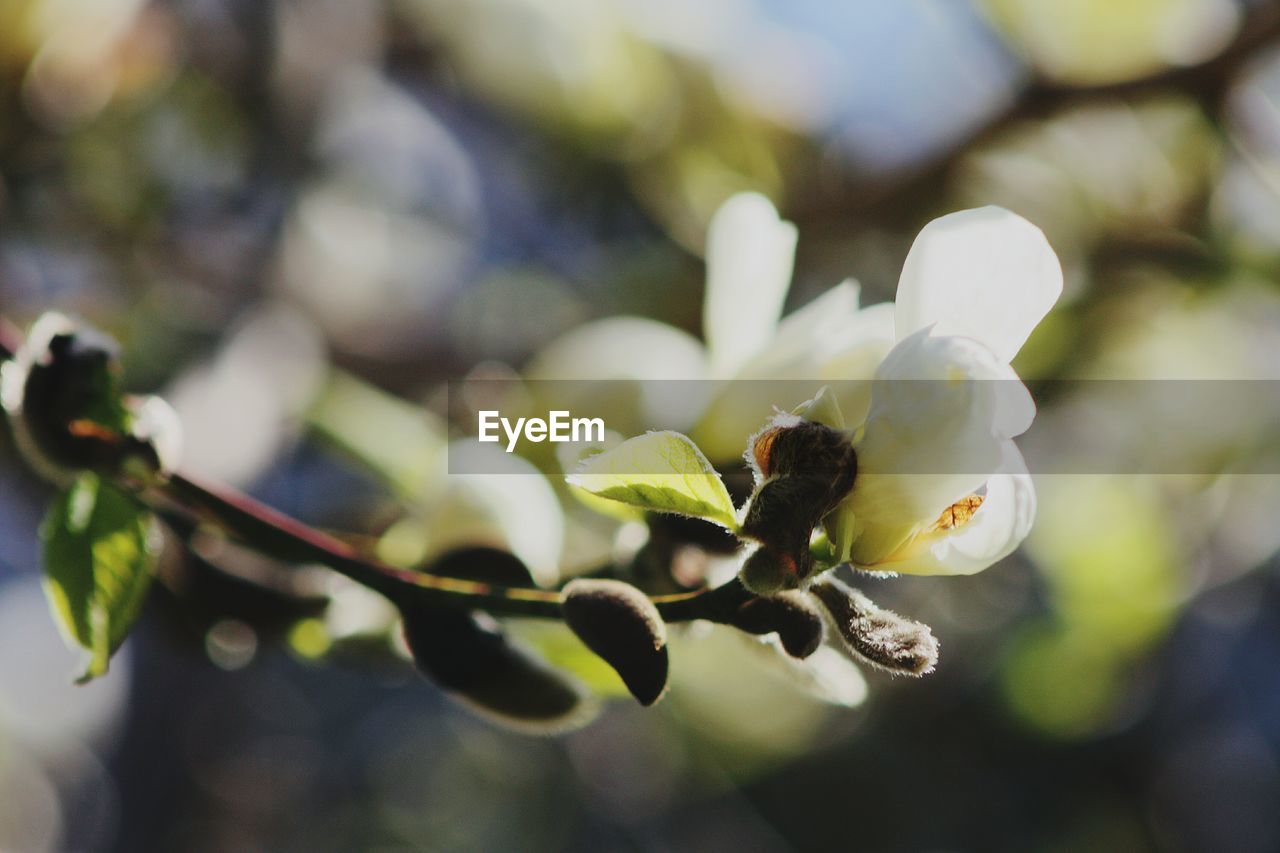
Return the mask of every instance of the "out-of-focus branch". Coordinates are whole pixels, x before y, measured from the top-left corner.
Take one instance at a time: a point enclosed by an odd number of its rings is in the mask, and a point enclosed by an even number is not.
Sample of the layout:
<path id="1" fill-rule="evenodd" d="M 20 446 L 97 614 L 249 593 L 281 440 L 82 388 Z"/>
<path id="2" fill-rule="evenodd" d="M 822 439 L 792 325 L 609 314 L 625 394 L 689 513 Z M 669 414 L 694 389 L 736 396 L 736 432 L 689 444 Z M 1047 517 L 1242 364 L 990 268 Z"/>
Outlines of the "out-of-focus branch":
<path id="1" fill-rule="evenodd" d="M 1069 105 L 1137 99 L 1164 92 L 1176 92 L 1192 96 L 1212 119 L 1220 118 L 1230 88 L 1244 66 L 1265 48 L 1280 41 L 1280 2 L 1260 3 L 1243 21 L 1234 39 L 1217 55 L 1196 64 L 1167 69 L 1121 82 L 1094 86 L 1083 86 L 1035 77 L 1004 110 L 981 122 L 942 151 L 909 168 L 880 177 L 863 175 L 846 184 L 824 184 L 821 190 L 802 198 L 787 216 L 808 231 L 826 221 L 839 220 L 846 231 L 850 222 L 892 222 L 895 218 L 920 216 L 920 208 L 933 198 L 955 164 L 970 152 L 980 148 L 1021 122 L 1044 118 Z"/>

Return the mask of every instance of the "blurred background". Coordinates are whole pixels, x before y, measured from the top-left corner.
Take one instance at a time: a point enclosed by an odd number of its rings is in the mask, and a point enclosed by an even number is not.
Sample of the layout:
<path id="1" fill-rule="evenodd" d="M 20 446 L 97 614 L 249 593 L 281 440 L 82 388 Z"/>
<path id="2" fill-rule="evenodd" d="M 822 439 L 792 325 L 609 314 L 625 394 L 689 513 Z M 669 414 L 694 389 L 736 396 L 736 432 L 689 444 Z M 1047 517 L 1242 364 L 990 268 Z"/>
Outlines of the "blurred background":
<path id="1" fill-rule="evenodd" d="M 646 0 L 0 0 L 0 312 L 22 326 L 50 307 L 80 315 L 122 341 L 129 389 L 165 394 L 185 421 L 188 466 L 410 566 L 453 545 L 499 537 L 546 579 L 588 566 L 617 546 L 618 529 L 535 477 L 457 486 L 439 474 L 445 380 L 547 374 L 551 363 L 626 365 L 658 351 L 674 371 L 699 346 L 705 226 L 717 205 L 740 189 L 766 193 L 800 232 L 789 310 L 851 276 L 868 304 L 892 299 L 903 257 L 922 224 L 952 209 L 1000 203 L 1042 226 L 1065 266 L 1066 293 L 1014 364 L 1027 379 L 1280 379 L 1280 5 L 1232 0 L 856 0 Z M 0 485 L 0 848 L 18 850 L 1280 850 L 1280 477 L 1249 474 L 1275 468 L 1280 439 L 1233 413 L 1187 405 L 1222 428 L 1203 430 L 1205 475 L 1043 477 L 1038 525 L 1021 552 L 973 578 L 860 580 L 877 601 L 931 624 L 942 642 L 940 671 L 918 682 L 841 669 L 824 685 L 798 684 L 731 634 L 693 630 L 673 640 L 674 689 L 655 710 L 609 700 L 593 725 L 555 739 L 511 732 L 469 714 L 387 651 L 394 616 L 380 600 L 313 572 L 282 586 L 272 568 L 223 546 L 166 551 L 160 584 L 108 677 L 80 689 L 40 589 L 37 526 L 50 492 L 21 466 L 5 434 Z M 1090 383 L 1055 382 L 1039 417 L 1079 426 Z M 1158 460 L 1160 435 L 1126 439 Z M 529 627 L 530 640 L 552 651 L 563 639 Z"/>

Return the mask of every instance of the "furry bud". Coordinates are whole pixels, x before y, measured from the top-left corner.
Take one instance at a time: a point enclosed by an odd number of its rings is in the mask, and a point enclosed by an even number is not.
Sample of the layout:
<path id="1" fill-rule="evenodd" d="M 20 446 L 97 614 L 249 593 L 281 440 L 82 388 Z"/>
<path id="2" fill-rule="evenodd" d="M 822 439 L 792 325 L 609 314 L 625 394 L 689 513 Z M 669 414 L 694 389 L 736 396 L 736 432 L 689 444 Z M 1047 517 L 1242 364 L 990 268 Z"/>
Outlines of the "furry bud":
<path id="1" fill-rule="evenodd" d="M 514 728 L 543 732 L 563 731 L 586 723 L 594 713 L 585 688 L 571 677 L 556 670 L 506 637 L 500 626 L 483 616 L 444 608 L 410 604 L 402 609 L 405 639 L 419 670 L 457 699 L 478 712 Z"/>
<path id="2" fill-rule="evenodd" d="M 802 571 L 806 572 L 810 564 L 796 557 L 807 558 L 807 553 L 803 554 L 788 548 L 777 548 L 764 544 L 749 555 L 739 573 L 739 579 L 745 588 L 759 596 L 771 596 L 783 591 L 798 588 Z"/>
<path id="3" fill-rule="evenodd" d="M 562 594 L 562 608 L 566 622 L 584 644 L 614 668 L 635 698 L 644 706 L 651 705 L 659 699 L 666 687 L 669 668 L 665 624 L 651 600 L 637 588 L 619 580 L 577 579 L 567 585 Z"/>
<path id="4" fill-rule="evenodd" d="M 731 624 L 740 629 L 756 635 L 776 633 L 784 650 L 792 657 L 799 659 L 806 658 L 818 649 L 824 637 L 824 619 L 817 605 L 809 595 L 799 592 L 782 592 L 769 597 L 753 598 L 742 605 L 732 617 Z"/>
<path id="5" fill-rule="evenodd" d="M 763 547 L 748 558 L 741 575 L 744 585 L 762 596 L 781 589 L 795 588 L 811 573 L 813 561 L 808 549 L 811 532 L 853 487 L 858 462 L 848 434 L 816 422 L 805 421 L 793 415 L 779 414 L 766 429 L 752 439 L 747 458 L 756 474 L 756 484 L 740 532 L 742 536 L 762 543 Z"/>
<path id="6" fill-rule="evenodd" d="M 852 652 L 865 661 L 896 674 L 919 676 L 933 671 L 938 658 L 938 645 L 929 627 L 878 607 L 860 592 L 833 578 L 826 578 L 810 587 L 810 591 L 826 609 L 834 625 Z"/>
<path id="7" fill-rule="evenodd" d="M 505 550 L 483 546 L 455 548 L 440 556 L 426 569 L 430 574 L 511 587 L 535 587 L 534 579 L 525 564 L 515 555 Z"/>
<path id="8" fill-rule="evenodd" d="M 22 450 L 39 470 L 50 475 L 63 469 L 104 468 L 113 465 L 119 455 L 128 418 L 117 385 L 120 372 L 118 350 L 114 343 L 92 330 L 82 328 L 65 316 L 50 312 L 40 318 L 11 362 L 4 366 L 3 401 Z"/>
<path id="9" fill-rule="evenodd" d="M 815 422 L 803 420 L 793 415 L 780 414 L 762 431 L 752 438 L 748 462 L 753 464 L 762 479 L 798 473 L 821 474 L 833 483 L 833 488 L 848 490 L 852 485 L 852 477 L 856 470 L 856 462 L 849 433 Z"/>
<path id="10" fill-rule="evenodd" d="M 3 366 L 0 401 L 9 417 L 17 444 L 31 465 L 53 481 L 65 481 L 72 470 L 91 469 L 115 473 L 127 470 L 140 476 L 168 471 L 175 463 L 180 440 L 180 425 L 171 409 L 158 398 L 129 398 L 120 391 L 119 346 L 103 334 L 52 311 L 40 317 L 13 358 Z"/>

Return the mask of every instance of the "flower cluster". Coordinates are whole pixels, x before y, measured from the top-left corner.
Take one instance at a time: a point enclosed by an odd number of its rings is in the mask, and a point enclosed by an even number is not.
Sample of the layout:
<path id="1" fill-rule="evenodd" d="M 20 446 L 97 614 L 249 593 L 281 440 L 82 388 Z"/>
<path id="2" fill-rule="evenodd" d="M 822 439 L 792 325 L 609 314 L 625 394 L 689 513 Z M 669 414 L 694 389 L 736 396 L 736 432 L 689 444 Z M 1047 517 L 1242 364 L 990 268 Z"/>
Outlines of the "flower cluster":
<path id="1" fill-rule="evenodd" d="M 789 277 L 795 232 L 761 196 L 733 197 L 716 217 L 708 244 L 707 336 L 714 364 L 740 378 L 779 378 L 821 381 L 871 379 L 840 399 L 825 394 L 795 411 L 801 418 L 848 432 L 856 455 L 857 475 L 850 493 L 822 519 L 836 559 L 862 569 L 921 574 L 972 574 L 1008 555 L 1026 537 L 1035 515 L 1035 490 L 1013 439 L 1031 426 L 1035 404 L 1009 363 L 1062 292 L 1062 272 L 1056 256 L 1040 230 L 1012 212 L 995 207 L 962 211 L 933 220 L 918 235 L 903 266 L 895 302 L 859 309 L 856 285 L 845 281 L 771 327 L 745 315 L 737 318 L 750 346 L 717 344 L 728 332 L 722 305 L 733 304 L 740 313 L 765 306 L 779 306 Z M 749 265 L 727 255 L 737 245 L 753 256 Z M 731 280 L 724 270 L 738 270 L 741 277 Z"/>
<path id="2" fill-rule="evenodd" d="M 811 667 L 828 636 L 854 660 L 900 674 L 919 675 L 933 670 L 938 648 L 929 627 L 882 608 L 826 572 L 839 564 L 874 573 L 973 574 L 1012 552 L 1028 534 L 1035 515 L 1035 489 L 1014 440 L 1031 425 L 1036 407 L 1010 362 L 1061 294 L 1063 273 L 1041 230 L 1015 214 L 996 207 L 962 211 L 934 220 L 920 232 L 903 266 L 896 302 L 861 309 L 857 285 L 846 281 L 785 318 L 779 317 L 791 274 L 796 232 L 762 196 L 747 194 L 731 198 L 714 217 L 708 239 L 708 277 L 704 319 L 706 344 L 694 361 L 715 382 L 687 437 L 671 431 L 646 433 L 588 459 L 569 482 L 593 495 L 653 512 L 694 515 L 724 527 L 749 546 L 739 552 L 739 578 L 749 599 L 721 620 L 753 635 L 772 636 L 794 666 Z M 736 509 L 710 460 L 738 452 L 750 432 L 745 457 L 755 479 L 750 498 Z M 811 396 L 789 410 L 776 410 L 761 429 L 761 388 Z"/>

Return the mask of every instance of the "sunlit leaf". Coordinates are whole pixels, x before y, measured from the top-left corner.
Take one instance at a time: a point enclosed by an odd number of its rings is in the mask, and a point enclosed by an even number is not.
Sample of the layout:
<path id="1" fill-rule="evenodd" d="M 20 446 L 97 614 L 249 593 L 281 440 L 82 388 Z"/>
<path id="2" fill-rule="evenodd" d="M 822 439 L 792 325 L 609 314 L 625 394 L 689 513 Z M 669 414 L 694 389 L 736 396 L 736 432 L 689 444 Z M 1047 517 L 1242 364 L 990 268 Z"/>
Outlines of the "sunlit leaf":
<path id="1" fill-rule="evenodd" d="M 82 681 L 106 674 L 110 656 L 120 646 L 135 620 L 150 583 L 157 550 L 154 519 L 123 492 L 91 473 L 85 473 L 53 503 L 40 532 L 44 543 L 45 587 L 57 622 L 67 639 L 89 651 L 90 658 Z"/>
<path id="2" fill-rule="evenodd" d="M 597 496 L 648 510 L 703 518 L 732 530 L 737 527 L 733 502 L 721 478 L 699 449 L 688 437 L 676 432 L 663 431 L 650 433 L 627 440 L 617 447 L 588 459 L 578 473 L 568 478 L 569 482 Z"/>

